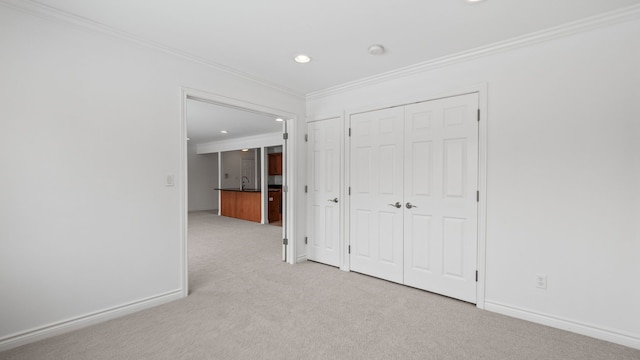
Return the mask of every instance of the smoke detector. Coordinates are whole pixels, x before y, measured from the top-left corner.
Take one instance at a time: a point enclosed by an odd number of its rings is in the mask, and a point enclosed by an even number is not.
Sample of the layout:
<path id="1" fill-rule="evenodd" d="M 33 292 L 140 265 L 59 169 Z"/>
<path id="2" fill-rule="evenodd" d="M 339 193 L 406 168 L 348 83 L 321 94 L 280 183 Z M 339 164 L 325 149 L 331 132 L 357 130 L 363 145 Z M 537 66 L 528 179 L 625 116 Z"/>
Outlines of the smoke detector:
<path id="1" fill-rule="evenodd" d="M 368 48 L 368 52 L 372 55 L 380 55 L 384 53 L 385 52 L 385 48 L 381 45 L 376 44 L 372 45 Z"/>

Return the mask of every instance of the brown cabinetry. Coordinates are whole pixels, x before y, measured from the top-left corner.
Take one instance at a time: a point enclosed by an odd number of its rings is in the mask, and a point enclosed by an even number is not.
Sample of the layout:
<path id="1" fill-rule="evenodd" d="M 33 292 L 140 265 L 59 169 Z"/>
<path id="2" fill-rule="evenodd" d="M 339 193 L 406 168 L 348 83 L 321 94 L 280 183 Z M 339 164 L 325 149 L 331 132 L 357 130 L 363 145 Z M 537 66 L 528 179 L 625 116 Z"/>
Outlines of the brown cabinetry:
<path id="1" fill-rule="evenodd" d="M 268 195 L 268 220 L 270 223 L 280 221 L 281 219 L 281 190 L 269 190 Z"/>
<path id="2" fill-rule="evenodd" d="M 221 190 L 220 195 L 221 207 L 220 212 L 222 216 L 226 216 L 241 219 L 257 222 L 261 222 L 261 192 L 245 191 L 229 191 Z"/>
<path id="3" fill-rule="evenodd" d="M 269 175 L 282 175 L 282 153 L 271 153 L 273 154 L 268 154 L 268 171 Z"/>

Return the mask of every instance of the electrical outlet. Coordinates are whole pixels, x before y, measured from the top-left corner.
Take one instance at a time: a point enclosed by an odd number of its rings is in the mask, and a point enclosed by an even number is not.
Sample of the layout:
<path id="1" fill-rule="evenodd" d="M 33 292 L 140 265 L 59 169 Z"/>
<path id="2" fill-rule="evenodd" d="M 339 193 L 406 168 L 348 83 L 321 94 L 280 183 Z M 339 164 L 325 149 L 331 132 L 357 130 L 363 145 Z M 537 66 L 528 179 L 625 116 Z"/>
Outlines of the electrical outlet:
<path id="1" fill-rule="evenodd" d="M 545 274 L 536 274 L 536 287 L 542 289 L 547 289 L 547 275 Z"/>

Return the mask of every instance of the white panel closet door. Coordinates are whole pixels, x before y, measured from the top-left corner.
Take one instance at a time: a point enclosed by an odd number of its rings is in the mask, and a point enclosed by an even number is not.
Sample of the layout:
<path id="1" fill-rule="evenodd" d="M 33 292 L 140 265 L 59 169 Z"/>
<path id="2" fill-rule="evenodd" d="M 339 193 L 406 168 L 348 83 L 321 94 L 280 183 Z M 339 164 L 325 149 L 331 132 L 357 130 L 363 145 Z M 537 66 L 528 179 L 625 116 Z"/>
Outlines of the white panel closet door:
<path id="1" fill-rule="evenodd" d="M 351 172 L 350 243 L 351 249 L 350 258 L 351 270 L 391 281 L 403 283 L 403 238 L 402 201 L 403 165 L 403 137 L 404 109 L 400 107 L 353 115 L 351 119 Z M 393 205 L 397 203 L 399 207 Z"/>
<path id="2" fill-rule="evenodd" d="M 405 106 L 405 126 L 404 227 L 404 282 L 408 285 L 470 302 L 476 303 L 476 286 L 475 275 L 477 258 L 477 203 L 476 196 L 478 176 L 478 125 L 477 120 L 478 94 L 470 94 Z"/>
<path id="3" fill-rule="evenodd" d="M 339 198 L 340 160 L 341 123 L 338 118 L 309 123 L 308 128 L 308 205 L 308 235 L 307 255 L 309 260 L 315 261 L 334 266 L 340 266 L 339 238 L 340 230 L 339 222 L 340 216 Z"/>

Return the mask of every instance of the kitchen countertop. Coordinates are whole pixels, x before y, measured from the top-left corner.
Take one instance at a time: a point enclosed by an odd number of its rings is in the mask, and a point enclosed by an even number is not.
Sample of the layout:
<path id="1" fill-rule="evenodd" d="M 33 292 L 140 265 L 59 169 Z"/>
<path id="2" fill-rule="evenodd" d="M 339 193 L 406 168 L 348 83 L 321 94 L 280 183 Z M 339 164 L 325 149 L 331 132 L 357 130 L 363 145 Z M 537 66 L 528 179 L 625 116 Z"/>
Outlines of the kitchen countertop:
<path id="1" fill-rule="evenodd" d="M 228 191 L 245 192 L 261 192 L 261 189 L 250 188 L 246 188 L 243 190 L 240 188 L 214 188 L 214 190 Z"/>
<path id="2" fill-rule="evenodd" d="M 214 188 L 214 190 L 226 191 L 247 192 L 261 192 L 261 189 L 251 188 L 244 188 L 246 189 L 242 190 L 239 188 Z M 282 189 L 282 185 L 269 185 L 268 187 L 268 191 L 279 191 Z"/>

